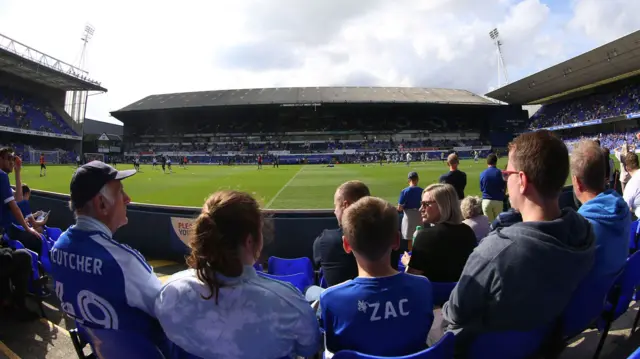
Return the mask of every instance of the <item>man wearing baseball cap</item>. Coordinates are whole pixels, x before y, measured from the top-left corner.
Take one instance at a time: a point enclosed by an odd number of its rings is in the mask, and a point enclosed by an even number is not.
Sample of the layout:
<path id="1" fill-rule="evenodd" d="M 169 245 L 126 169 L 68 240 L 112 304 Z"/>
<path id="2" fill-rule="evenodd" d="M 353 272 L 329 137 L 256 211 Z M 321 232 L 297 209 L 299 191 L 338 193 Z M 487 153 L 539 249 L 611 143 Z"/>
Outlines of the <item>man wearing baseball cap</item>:
<path id="1" fill-rule="evenodd" d="M 120 227 L 127 224 L 126 207 L 130 200 L 123 187 L 122 180 L 135 174 L 135 170 L 118 171 L 112 167 L 100 161 L 92 161 L 78 168 L 72 178 L 70 185 L 70 207 L 76 217 L 76 223 L 63 233 L 56 242 L 51 252 L 52 272 L 55 282 L 55 288 L 65 313 L 88 327 L 112 329 L 145 333 L 152 338 L 160 338 L 159 327 L 153 313 L 154 300 L 161 287 L 161 283 L 150 266 L 139 252 L 112 239 L 113 233 Z"/>

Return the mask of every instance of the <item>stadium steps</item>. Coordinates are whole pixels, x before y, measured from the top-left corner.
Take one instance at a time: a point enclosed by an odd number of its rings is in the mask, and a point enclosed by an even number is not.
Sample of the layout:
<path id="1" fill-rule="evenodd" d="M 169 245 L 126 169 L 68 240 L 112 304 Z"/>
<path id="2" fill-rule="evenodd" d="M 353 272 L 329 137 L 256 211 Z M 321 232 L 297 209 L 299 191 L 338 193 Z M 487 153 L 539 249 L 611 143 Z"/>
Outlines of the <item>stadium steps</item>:
<path id="1" fill-rule="evenodd" d="M 76 354 L 69 336 L 68 329 L 74 327 L 74 323 L 65 318 L 59 310 L 60 303 L 53 294 L 44 301 L 44 310 L 47 318 L 27 323 L 19 323 L 0 320 L 0 359 L 76 359 Z M 638 308 L 638 304 L 634 303 L 633 307 L 613 324 L 601 356 L 602 359 L 626 359 L 640 344 L 640 329 L 630 337 L 630 328 Z M 589 330 L 578 336 L 563 353 L 560 359 L 569 359 L 590 358 L 595 350 L 599 337 L 595 330 Z M 166 281 L 170 275 L 186 268 L 186 264 L 167 261 L 159 261 L 149 260 L 156 274 L 161 280 Z M 37 305 L 29 299 L 28 304 L 32 310 L 37 312 Z"/>

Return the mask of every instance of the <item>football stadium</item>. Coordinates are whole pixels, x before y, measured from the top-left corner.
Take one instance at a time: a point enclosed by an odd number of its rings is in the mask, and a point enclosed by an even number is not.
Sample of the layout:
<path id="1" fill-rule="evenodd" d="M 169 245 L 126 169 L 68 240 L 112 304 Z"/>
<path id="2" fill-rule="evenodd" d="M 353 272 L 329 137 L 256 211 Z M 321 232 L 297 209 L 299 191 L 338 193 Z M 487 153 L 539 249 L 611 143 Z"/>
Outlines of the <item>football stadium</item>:
<path id="1" fill-rule="evenodd" d="M 282 357 L 389 358 L 630 358 L 640 343 L 638 334 L 640 273 L 639 234 L 640 181 L 636 184 L 640 115 L 640 30 L 483 95 L 460 89 L 393 87 L 281 87 L 152 94 L 110 113 L 125 125 L 119 127 L 85 118 L 89 95 L 108 91 L 83 70 L 5 36 L 0 36 L 0 141 L 14 152 L 0 152 L 0 167 L 15 191 L 0 189 L 12 222 L 4 232 L 1 255 L 14 261 L 1 276 L 8 318 L 0 323 L 0 359 L 31 358 L 278 358 Z M 377 288 L 403 271 L 402 292 L 391 297 L 366 297 L 351 308 L 339 304 L 352 299 L 358 286 Z M 188 267 L 197 269 L 198 280 L 211 291 L 200 294 L 177 274 Z M 623 204 L 604 216 L 598 201 L 604 194 Z M 19 291 L 25 291 L 27 314 L 12 310 Z M 402 336 L 384 331 L 390 320 L 407 331 Z M 366 316 L 359 329 L 339 316 Z M 600 260 L 611 266 L 606 274 L 593 275 Z M 74 243 L 101 248 L 87 256 Z M 225 321 L 224 329 L 206 329 L 207 322 Z M 201 346 L 214 335 L 221 348 Z M 27 271 L 18 268 L 18 254 L 25 254 Z M 538 238 L 525 222 L 543 223 L 531 227 L 547 236 Z M 118 272 L 107 284 L 101 276 L 108 271 Z M 187 301 L 199 299 L 208 305 L 189 306 Z M 616 238 L 619 248 L 603 249 Z M 233 340 L 246 340 L 239 350 Z M 372 332 L 363 342 L 361 331 Z"/>

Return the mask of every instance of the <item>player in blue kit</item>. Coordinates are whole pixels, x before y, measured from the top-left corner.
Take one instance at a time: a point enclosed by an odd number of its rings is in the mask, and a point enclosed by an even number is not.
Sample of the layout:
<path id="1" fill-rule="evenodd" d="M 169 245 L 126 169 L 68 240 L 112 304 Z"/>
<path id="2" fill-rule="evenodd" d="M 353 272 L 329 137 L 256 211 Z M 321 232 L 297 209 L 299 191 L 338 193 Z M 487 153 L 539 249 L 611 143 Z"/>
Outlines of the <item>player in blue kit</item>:
<path id="1" fill-rule="evenodd" d="M 427 337 L 434 318 L 431 284 L 427 278 L 399 272 L 391 267 L 390 260 L 391 250 L 399 248 L 400 240 L 398 220 L 396 208 L 384 200 L 374 197 L 364 197 L 347 208 L 342 216 L 343 244 L 346 252 L 353 252 L 358 265 L 358 277 L 327 289 L 320 296 L 321 317 L 326 336 L 326 356 L 341 350 L 353 350 L 370 355 L 383 356 L 401 356 L 417 352 L 426 348 Z"/>

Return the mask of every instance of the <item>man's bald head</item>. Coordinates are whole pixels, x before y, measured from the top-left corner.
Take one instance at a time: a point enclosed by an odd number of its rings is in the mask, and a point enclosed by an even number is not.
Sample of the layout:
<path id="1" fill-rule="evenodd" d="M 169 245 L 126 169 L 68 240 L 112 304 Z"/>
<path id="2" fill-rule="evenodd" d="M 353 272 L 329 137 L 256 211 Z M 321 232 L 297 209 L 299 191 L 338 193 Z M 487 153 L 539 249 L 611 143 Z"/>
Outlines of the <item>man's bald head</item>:
<path id="1" fill-rule="evenodd" d="M 573 151 L 571 152 L 570 163 L 571 172 L 587 190 L 597 193 L 604 192 L 606 185 L 606 166 L 604 153 L 602 149 L 596 141 L 588 140 L 580 142 L 573 147 Z"/>

